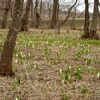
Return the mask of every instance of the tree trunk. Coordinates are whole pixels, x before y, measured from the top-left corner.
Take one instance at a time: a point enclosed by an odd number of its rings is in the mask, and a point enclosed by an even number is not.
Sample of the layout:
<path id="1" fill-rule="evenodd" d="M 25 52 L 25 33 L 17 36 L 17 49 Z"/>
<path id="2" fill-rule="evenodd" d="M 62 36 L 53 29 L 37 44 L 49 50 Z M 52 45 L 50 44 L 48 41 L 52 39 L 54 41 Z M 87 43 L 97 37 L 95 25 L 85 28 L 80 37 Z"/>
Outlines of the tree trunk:
<path id="1" fill-rule="evenodd" d="M 4 0 L 0 0 L 0 20 L 4 19 L 3 18 L 3 16 L 2 16 L 4 12 L 4 8 L 5 2 Z M 0 24 L 0 26 L 1 26 L 1 25 Z"/>
<path id="2" fill-rule="evenodd" d="M 15 0 L 12 0 L 10 9 L 9 13 L 10 11 L 10 16 L 12 19 L 13 13 L 13 12 Z"/>
<path id="3" fill-rule="evenodd" d="M 82 36 L 83 40 L 84 38 L 86 38 L 84 39 L 89 38 L 89 0 L 85 0 L 85 18 L 84 31 L 84 35 Z"/>
<path id="4" fill-rule="evenodd" d="M 23 16 L 23 18 L 21 24 L 21 31 L 28 31 L 28 19 L 31 6 L 32 0 L 27 0 L 27 3 L 25 12 Z"/>
<path id="5" fill-rule="evenodd" d="M 73 13 L 73 17 L 71 23 L 71 29 L 73 30 L 77 29 L 75 27 L 75 19 L 76 15 L 77 11 L 76 13 L 76 7 Z"/>
<path id="6" fill-rule="evenodd" d="M 34 20 L 33 11 L 34 13 L 33 8 L 33 0 L 32 0 L 31 7 L 31 27 L 35 26 L 34 25 Z"/>
<path id="7" fill-rule="evenodd" d="M 64 22 L 61 23 L 61 25 L 64 25 L 68 20 L 68 19 L 70 16 L 71 11 L 75 6 L 77 4 L 78 0 L 76 0 L 76 1 L 69 9 L 67 13 L 67 15 L 64 21 Z"/>
<path id="8" fill-rule="evenodd" d="M 35 4 L 34 13 L 34 27 L 37 28 L 39 27 L 40 21 L 40 15 L 37 10 L 38 10 L 38 2 L 39 4 L 38 0 L 36 0 Z"/>
<path id="9" fill-rule="evenodd" d="M 51 23 L 51 28 L 54 29 L 59 25 L 57 25 L 58 23 L 58 18 L 59 14 L 58 16 L 59 8 L 59 0 L 53 0 L 53 11 Z"/>
<path id="10" fill-rule="evenodd" d="M 40 17 L 39 13 L 36 13 L 34 23 L 35 28 L 39 28 L 40 22 Z"/>
<path id="11" fill-rule="evenodd" d="M 99 24 L 99 30 L 100 28 L 100 12 L 98 8 L 98 13 L 99 21 L 98 26 Z M 100 7 L 100 3 L 99 2 L 98 7 Z"/>
<path id="12" fill-rule="evenodd" d="M 49 12 L 48 16 L 49 14 L 49 19 L 51 19 L 51 5 L 52 4 L 48 3 L 48 14 Z"/>
<path id="13" fill-rule="evenodd" d="M 23 4 L 24 0 L 15 0 L 14 11 L 11 25 L 9 29 L 8 35 L 6 40 L 4 44 L 3 50 L 1 55 L 0 66 L 0 75 L 9 76 L 15 75 L 14 74 L 12 70 L 12 67 L 13 53 L 16 42 L 16 38 L 18 33 L 20 29 L 21 20 L 23 8 Z"/>
<path id="14" fill-rule="evenodd" d="M 11 0 L 8 0 L 6 3 L 5 11 L 4 14 L 2 22 L 2 28 L 5 29 L 7 24 L 7 19 L 9 12 L 10 8 Z"/>
<path id="15" fill-rule="evenodd" d="M 99 0 L 94 0 L 94 9 L 92 21 L 91 26 L 90 33 L 90 37 L 88 38 L 93 39 L 94 39 L 98 40 L 99 38 L 99 36 L 97 34 L 97 29 L 98 17 L 99 17 L 98 14 L 99 16 L 98 12 L 99 14 L 98 10 L 99 12 L 98 8 Z"/>
<path id="16" fill-rule="evenodd" d="M 40 5 L 40 16 L 41 18 L 42 10 L 42 0 L 41 0 Z"/>

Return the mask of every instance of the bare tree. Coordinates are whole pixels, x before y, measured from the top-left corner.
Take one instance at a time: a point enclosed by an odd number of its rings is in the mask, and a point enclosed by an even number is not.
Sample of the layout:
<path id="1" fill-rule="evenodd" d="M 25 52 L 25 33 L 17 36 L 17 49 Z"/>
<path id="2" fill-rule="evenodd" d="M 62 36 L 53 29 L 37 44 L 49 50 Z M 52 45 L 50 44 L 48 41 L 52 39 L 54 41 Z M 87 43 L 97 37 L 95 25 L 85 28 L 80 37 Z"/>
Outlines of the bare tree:
<path id="1" fill-rule="evenodd" d="M 8 0 L 6 3 L 5 10 L 2 22 L 2 26 L 3 30 L 5 27 L 6 29 L 7 19 L 9 13 L 11 1 L 12 0 Z"/>
<path id="2" fill-rule="evenodd" d="M 33 6 L 33 0 L 32 0 L 31 7 L 31 27 L 35 26 L 34 25 L 34 20 L 33 11 L 34 13 Z"/>
<path id="3" fill-rule="evenodd" d="M 89 0 L 85 0 L 85 17 L 84 30 L 84 36 L 83 34 L 82 38 L 89 38 Z"/>
<path id="4" fill-rule="evenodd" d="M 41 0 L 40 5 L 40 15 L 41 17 L 42 9 L 42 0 Z"/>
<path id="5" fill-rule="evenodd" d="M 73 13 L 73 17 L 71 21 L 71 29 L 74 30 L 75 30 L 75 19 L 76 15 L 77 11 L 76 13 L 76 7 Z"/>
<path id="6" fill-rule="evenodd" d="M 25 12 L 23 16 L 23 18 L 21 24 L 21 31 L 28 31 L 28 19 L 31 6 L 32 0 L 27 0 L 27 3 Z"/>
<path id="7" fill-rule="evenodd" d="M 48 13 L 50 20 L 51 18 L 51 5 L 49 1 L 48 3 L 48 11 L 49 15 Z"/>
<path id="8" fill-rule="evenodd" d="M 34 27 L 37 28 L 38 28 L 40 23 L 39 24 L 40 20 L 40 14 L 38 12 L 38 8 L 39 2 L 40 1 L 36 0 L 35 4 L 34 13 Z"/>
<path id="9" fill-rule="evenodd" d="M 58 22 L 59 12 L 59 0 L 53 0 L 53 11 L 51 23 L 51 28 L 53 28 L 53 29 L 57 27 L 58 26 Z"/>
<path id="10" fill-rule="evenodd" d="M 90 37 L 88 38 L 93 39 L 97 39 L 98 41 L 99 37 L 97 34 L 97 29 L 98 17 L 99 13 L 98 15 L 99 11 L 98 13 L 99 9 L 98 11 L 99 0 L 94 0 L 94 9 L 92 21 L 90 31 Z"/>
<path id="11" fill-rule="evenodd" d="M 13 70 L 12 72 L 12 67 L 13 53 L 16 42 L 16 38 L 18 33 L 20 29 L 21 20 L 23 8 L 23 4 L 24 0 L 15 0 L 14 11 L 11 25 L 9 29 L 8 35 L 4 44 L 3 50 L 1 55 L 0 66 L 0 75 L 5 75 L 3 76 L 7 75 L 6 76 L 10 75 L 10 76 L 14 75 Z"/>
<path id="12" fill-rule="evenodd" d="M 67 15 L 64 21 L 63 23 L 62 21 L 62 25 L 66 23 L 67 22 L 70 15 L 71 11 L 75 6 L 77 4 L 78 0 L 76 0 L 74 4 L 70 7 L 67 13 Z"/>

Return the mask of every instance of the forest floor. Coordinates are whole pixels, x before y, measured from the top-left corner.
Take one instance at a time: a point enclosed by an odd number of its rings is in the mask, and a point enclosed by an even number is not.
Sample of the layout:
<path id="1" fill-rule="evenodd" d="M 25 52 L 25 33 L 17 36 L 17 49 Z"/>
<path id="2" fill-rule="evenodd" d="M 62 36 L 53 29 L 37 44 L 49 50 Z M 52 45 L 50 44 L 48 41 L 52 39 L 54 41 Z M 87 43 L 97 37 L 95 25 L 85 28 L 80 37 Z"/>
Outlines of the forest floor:
<path id="1" fill-rule="evenodd" d="M 92 40 L 81 40 L 80 38 L 83 33 L 81 30 L 77 31 L 69 30 L 61 30 L 61 34 L 57 35 L 57 31 L 51 30 L 43 30 L 30 29 L 29 32 L 21 32 L 18 36 L 14 53 L 13 65 L 13 69 L 16 75 L 15 78 L 8 77 L 4 77 L 0 76 L 0 100 L 100 100 L 100 41 Z M 3 44 L 8 31 L 6 30 L 0 30 L 0 53 L 2 50 Z"/>

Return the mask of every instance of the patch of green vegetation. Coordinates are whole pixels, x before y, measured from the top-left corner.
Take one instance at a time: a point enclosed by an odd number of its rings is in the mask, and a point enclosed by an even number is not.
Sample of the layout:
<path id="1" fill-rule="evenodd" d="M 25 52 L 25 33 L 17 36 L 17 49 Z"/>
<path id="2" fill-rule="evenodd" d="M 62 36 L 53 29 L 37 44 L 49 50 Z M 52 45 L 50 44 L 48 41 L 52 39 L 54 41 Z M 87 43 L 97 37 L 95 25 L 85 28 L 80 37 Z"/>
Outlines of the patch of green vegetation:
<path id="1" fill-rule="evenodd" d="M 43 54 L 45 59 L 48 59 L 49 55 L 50 57 L 51 51 L 47 48 L 45 48 Z"/>
<path id="2" fill-rule="evenodd" d="M 17 85 L 20 85 L 21 83 L 21 77 L 19 76 L 17 77 L 16 78 L 14 83 Z"/>
<path id="3" fill-rule="evenodd" d="M 89 90 L 88 88 L 83 88 L 81 91 L 82 94 L 86 94 Z"/>
<path id="4" fill-rule="evenodd" d="M 99 76 L 98 75 L 99 72 L 100 74 L 100 69 L 92 66 L 89 66 L 87 70 L 90 74 L 95 75 Z"/>
<path id="5" fill-rule="evenodd" d="M 79 42 L 81 43 L 79 44 L 90 45 L 100 46 L 100 41 L 98 40 L 80 40 Z"/>
<path id="6" fill-rule="evenodd" d="M 86 64 L 96 63 L 100 64 L 100 59 L 96 57 L 92 57 L 94 58 L 85 58 L 84 60 Z"/>
<path id="7" fill-rule="evenodd" d="M 72 82 L 72 78 L 70 74 L 64 73 L 63 75 L 63 79 L 64 83 L 68 82 Z"/>
<path id="8" fill-rule="evenodd" d="M 73 73 L 74 76 L 79 79 L 82 79 L 81 73 L 83 70 L 81 66 L 78 66 Z"/>
<path id="9" fill-rule="evenodd" d="M 61 100 L 70 100 L 70 98 L 67 94 L 63 94 L 62 96 L 61 94 Z"/>
<path id="10" fill-rule="evenodd" d="M 72 82 L 77 79 L 80 80 L 82 79 L 82 77 L 81 73 L 83 72 L 83 68 L 79 65 L 78 64 L 77 68 L 74 69 L 74 70 L 70 67 L 64 67 L 66 68 L 62 70 L 62 73 L 60 73 L 63 81 L 64 83 L 71 82 Z M 60 68 L 60 70 L 61 70 L 61 69 Z"/>
<path id="11" fill-rule="evenodd" d="M 11 100 L 6 97 L 2 100 L 9 100 Z"/>
<path id="12" fill-rule="evenodd" d="M 17 86 L 21 85 L 21 77 L 19 76 L 18 75 L 15 79 L 13 84 L 12 85 L 11 90 L 13 91 L 17 89 Z"/>

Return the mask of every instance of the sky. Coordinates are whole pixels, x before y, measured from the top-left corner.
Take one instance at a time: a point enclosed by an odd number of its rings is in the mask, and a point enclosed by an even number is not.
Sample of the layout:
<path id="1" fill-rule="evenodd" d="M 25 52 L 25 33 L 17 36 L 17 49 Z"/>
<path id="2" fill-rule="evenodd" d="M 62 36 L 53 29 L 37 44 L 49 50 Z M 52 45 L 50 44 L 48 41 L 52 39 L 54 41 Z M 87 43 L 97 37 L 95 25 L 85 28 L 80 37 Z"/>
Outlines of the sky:
<path id="1" fill-rule="evenodd" d="M 78 0 L 78 5 L 80 6 L 77 7 L 78 11 L 83 12 L 85 9 L 84 0 Z M 95 0 L 89 0 L 89 3 L 91 3 L 90 6 L 89 10 L 92 14 L 93 10 L 93 1 Z M 74 4 L 76 0 L 60 0 L 63 2 L 69 3 L 70 4 Z"/>
<path id="2" fill-rule="evenodd" d="M 79 6 L 77 7 L 78 11 L 83 12 L 85 9 L 84 0 L 78 0 L 78 2 Z M 74 4 L 76 0 L 60 0 L 60 1 L 65 3 L 66 5 L 66 3 L 69 4 Z M 89 10 L 92 14 L 93 10 L 93 1 L 95 0 L 89 0 L 89 3 L 91 3 L 90 6 Z M 43 0 L 46 1 L 53 1 L 51 0 Z M 25 1 L 27 0 L 23 0 Z"/>

